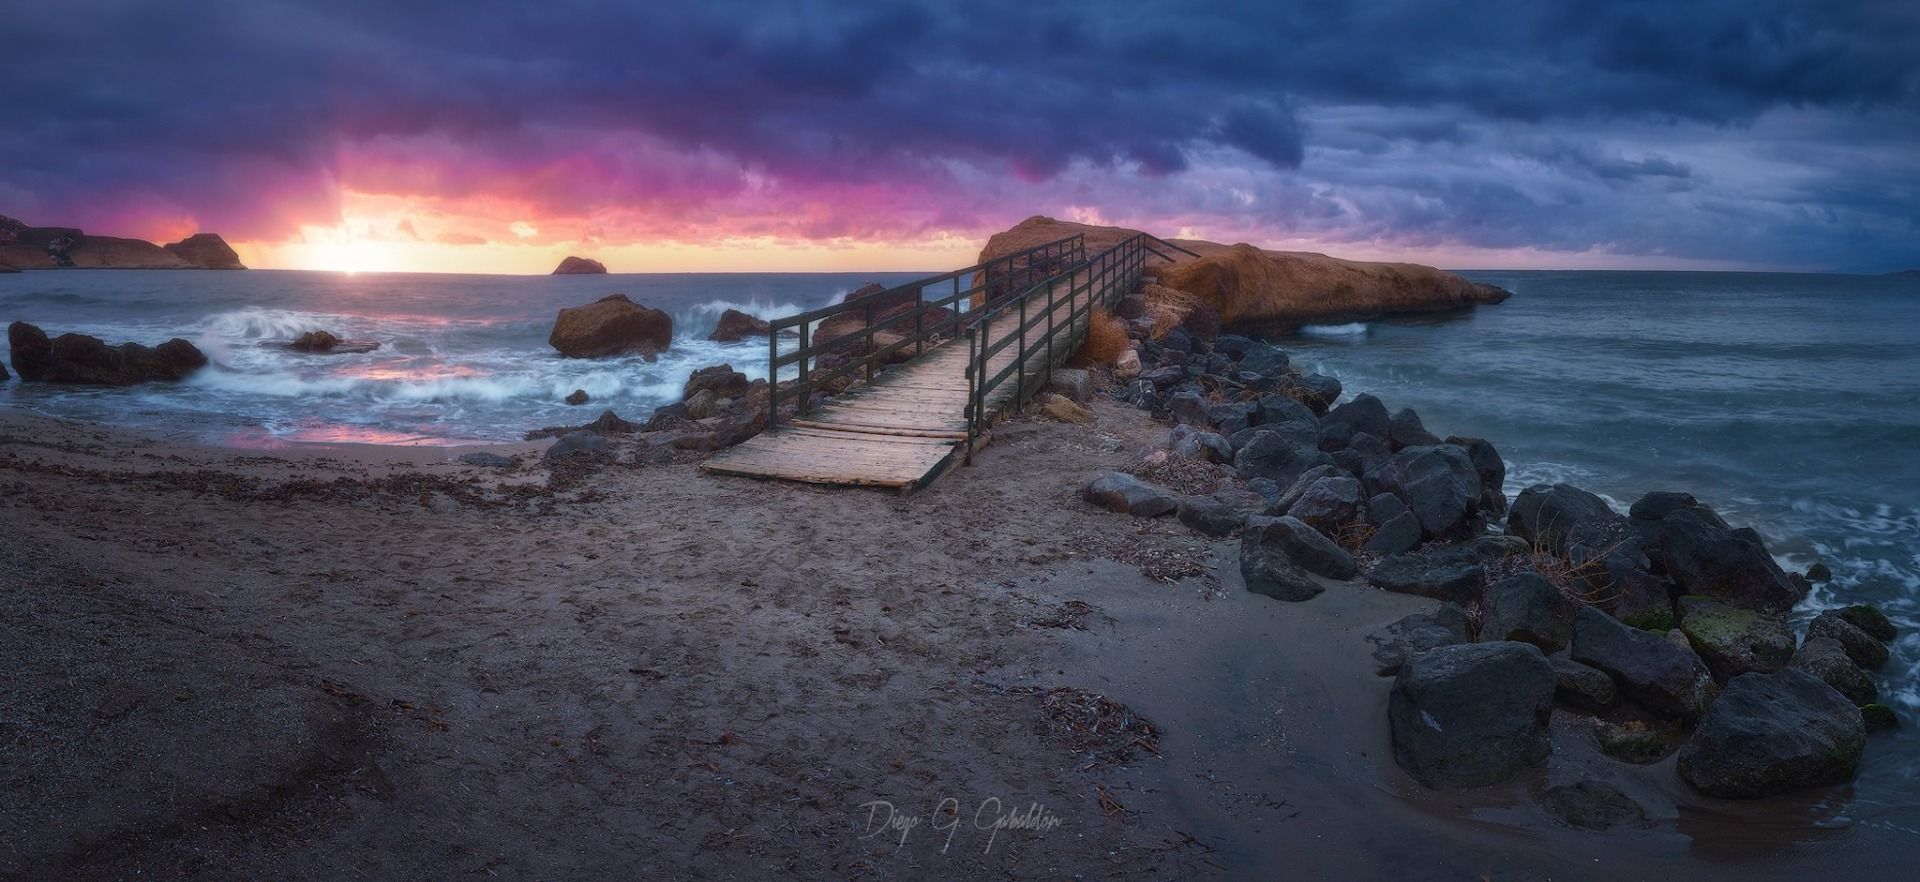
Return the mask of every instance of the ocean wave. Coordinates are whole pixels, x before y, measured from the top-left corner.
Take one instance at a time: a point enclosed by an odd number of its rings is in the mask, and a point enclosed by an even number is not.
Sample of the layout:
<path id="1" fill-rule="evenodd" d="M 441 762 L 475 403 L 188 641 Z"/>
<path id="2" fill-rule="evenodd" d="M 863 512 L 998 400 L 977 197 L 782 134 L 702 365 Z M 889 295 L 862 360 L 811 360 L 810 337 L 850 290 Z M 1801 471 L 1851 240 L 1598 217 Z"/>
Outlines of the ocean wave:
<path id="1" fill-rule="evenodd" d="M 1371 327 L 1366 323 L 1357 322 L 1342 324 L 1311 324 L 1302 326 L 1297 333 L 1302 336 L 1325 338 L 1347 338 L 1367 335 Z"/>

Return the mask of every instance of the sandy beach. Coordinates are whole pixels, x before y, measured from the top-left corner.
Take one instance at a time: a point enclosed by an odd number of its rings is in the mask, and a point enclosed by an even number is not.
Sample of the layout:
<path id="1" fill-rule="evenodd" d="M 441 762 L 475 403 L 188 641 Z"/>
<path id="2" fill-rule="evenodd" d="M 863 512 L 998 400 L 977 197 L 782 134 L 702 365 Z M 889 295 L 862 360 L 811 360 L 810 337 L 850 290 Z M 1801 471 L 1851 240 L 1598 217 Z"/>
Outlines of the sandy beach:
<path id="1" fill-rule="evenodd" d="M 1669 759 L 1626 776 L 1657 822 L 1649 830 L 1592 835 L 1556 827 L 1527 794 L 1593 760 L 1570 750 L 1529 781 L 1471 792 L 1425 792 L 1393 764 L 1382 707 L 1391 680 L 1373 675 L 1366 633 L 1433 602 L 1342 582 L 1307 604 L 1279 604 L 1241 587 L 1230 541 L 1210 542 L 1173 523 L 1107 514 L 1078 499 L 1084 480 L 1165 436 L 1145 414 L 1100 398 L 1094 428 L 1023 417 L 1005 425 L 977 461 L 915 497 L 708 476 L 685 463 L 556 477 L 530 464 L 498 476 L 451 460 L 461 450 L 330 446 L 244 453 L 9 412 L 0 417 L 0 522 L 7 602 L 0 630 L 9 711 L 0 873 L 10 878 L 719 878 L 1494 878 L 1600 877 L 1793 878 L 1820 866 L 1887 872 L 1895 851 L 1857 847 L 1877 828 L 1846 825 L 1832 810 L 1767 801 L 1679 814 Z"/>

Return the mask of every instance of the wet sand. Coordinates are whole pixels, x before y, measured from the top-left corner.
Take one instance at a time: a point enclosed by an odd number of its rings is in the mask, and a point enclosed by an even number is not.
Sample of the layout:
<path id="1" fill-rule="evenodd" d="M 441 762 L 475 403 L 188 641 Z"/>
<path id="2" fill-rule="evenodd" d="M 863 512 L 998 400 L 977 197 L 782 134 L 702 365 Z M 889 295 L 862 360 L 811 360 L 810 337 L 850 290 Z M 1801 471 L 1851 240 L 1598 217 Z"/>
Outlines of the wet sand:
<path id="1" fill-rule="evenodd" d="M 1388 680 L 1373 675 L 1365 634 L 1430 602 L 1343 584 L 1304 604 L 1281 604 L 1240 588 L 1232 542 L 1207 542 L 1168 520 L 1142 523 L 1080 503 L 1080 486 L 1166 434 L 1137 411 L 1100 401 L 1095 429 L 1024 419 L 1007 424 L 976 462 L 914 497 L 706 476 L 687 464 L 547 477 L 537 466 L 499 473 L 451 462 L 460 450 L 330 447 L 241 452 L 0 411 L 0 743 L 0 876 L 11 878 L 1196 878 L 1800 878 L 1831 871 L 1886 878 L 1914 856 L 1920 809 L 1848 806 L 1846 789 L 1792 802 L 1712 803 L 1681 791 L 1668 762 L 1633 768 L 1597 758 L 1563 713 L 1552 766 L 1533 780 L 1464 794 L 1422 791 L 1393 765 L 1384 721 Z M 1586 769 L 1602 771 L 1650 807 L 1650 829 L 1592 834 L 1559 827 L 1534 806 L 1532 793 Z M 1088 732 L 1062 723 L 1061 710 L 1096 708 L 1100 694 L 1153 724 Z M 505 449 L 535 464 L 538 444 Z"/>

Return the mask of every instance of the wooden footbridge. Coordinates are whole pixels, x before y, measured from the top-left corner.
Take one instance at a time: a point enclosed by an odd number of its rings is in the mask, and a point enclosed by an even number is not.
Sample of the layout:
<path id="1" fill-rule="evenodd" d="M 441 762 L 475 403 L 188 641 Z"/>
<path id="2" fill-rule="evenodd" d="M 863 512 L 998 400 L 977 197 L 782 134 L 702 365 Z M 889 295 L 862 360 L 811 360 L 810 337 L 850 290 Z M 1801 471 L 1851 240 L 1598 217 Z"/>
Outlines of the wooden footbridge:
<path id="1" fill-rule="evenodd" d="M 767 431 L 706 461 L 708 472 L 831 484 L 916 489 L 932 482 L 956 461 L 969 460 L 998 416 L 1021 407 L 1084 342 L 1094 313 L 1136 289 L 1149 256 L 1172 260 L 1167 251 L 1191 251 L 1141 233 L 1090 256 L 1083 236 L 1077 235 L 833 305 L 769 322 L 770 422 Z M 852 381 L 858 385 L 816 406 L 813 392 Z M 795 405 L 794 416 L 782 422 L 782 403 Z"/>

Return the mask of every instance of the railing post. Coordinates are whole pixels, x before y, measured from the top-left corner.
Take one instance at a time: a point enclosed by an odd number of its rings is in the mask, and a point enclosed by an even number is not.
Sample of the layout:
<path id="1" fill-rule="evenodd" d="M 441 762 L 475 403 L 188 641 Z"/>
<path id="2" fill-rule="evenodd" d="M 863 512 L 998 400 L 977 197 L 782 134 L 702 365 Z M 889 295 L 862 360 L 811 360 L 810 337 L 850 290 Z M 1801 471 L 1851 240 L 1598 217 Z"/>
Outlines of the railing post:
<path id="1" fill-rule="evenodd" d="M 805 414 L 810 409 L 811 397 L 811 386 L 809 360 L 810 332 L 809 323 L 802 321 L 799 326 L 798 371 L 797 386 L 799 390 L 797 414 Z"/>
<path id="2" fill-rule="evenodd" d="M 967 360 L 968 402 L 965 408 L 966 436 L 966 444 L 963 454 L 963 464 L 970 466 L 980 417 L 979 408 L 980 395 L 978 389 L 982 379 L 982 368 L 976 364 L 975 340 L 979 337 L 976 327 L 969 327 L 966 332 L 968 352 Z"/>
<path id="3" fill-rule="evenodd" d="M 768 381 L 769 403 L 769 420 L 766 430 L 770 432 L 777 428 L 779 392 L 778 367 L 778 334 L 776 329 L 770 327 L 768 332 L 769 350 L 769 372 Z"/>
<path id="4" fill-rule="evenodd" d="M 1024 291 L 1019 296 L 1016 361 L 1017 383 L 1014 399 L 1014 408 L 1016 412 L 1021 411 L 1026 390 L 1025 382 L 1026 338 L 1027 311 L 1026 304 L 1029 299 L 1028 292 Z"/>
<path id="5" fill-rule="evenodd" d="M 875 344 L 875 335 L 874 322 L 875 312 L 872 298 L 868 298 L 863 311 L 865 322 L 865 343 L 866 355 L 865 376 L 866 382 L 871 383 L 874 378 L 874 370 L 877 360 Z"/>
<path id="6" fill-rule="evenodd" d="M 1045 377 L 1044 382 L 1050 382 L 1053 371 L 1054 359 L 1055 309 L 1055 288 L 1057 281 L 1057 277 L 1048 279 L 1047 286 L 1047 353 Z"/>

